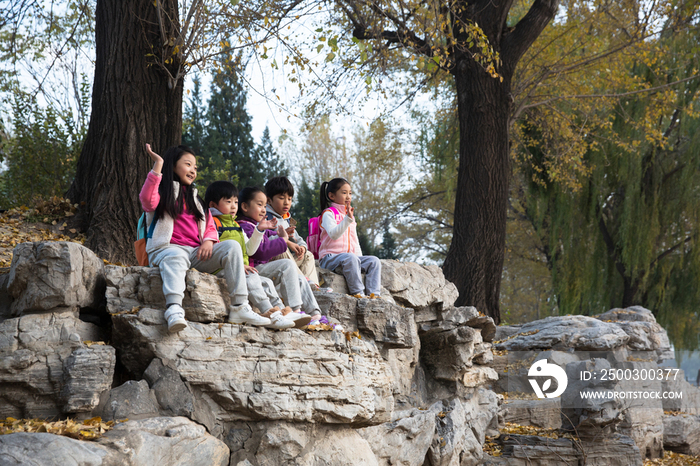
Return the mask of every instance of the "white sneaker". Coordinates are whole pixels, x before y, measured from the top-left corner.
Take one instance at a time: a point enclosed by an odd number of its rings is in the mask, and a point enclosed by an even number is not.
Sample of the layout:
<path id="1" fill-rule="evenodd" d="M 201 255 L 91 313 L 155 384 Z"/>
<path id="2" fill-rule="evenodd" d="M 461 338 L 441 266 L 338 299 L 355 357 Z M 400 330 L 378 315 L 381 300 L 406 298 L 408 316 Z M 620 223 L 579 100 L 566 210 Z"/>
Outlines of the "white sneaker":
<path id="1" fill-rule="evenodd" d="M 295 328 L 300 328 L 310 324 L 312 317 L 304 313 L 296 312 L 291 312 L 283 316 L 287 319 L 295 323 L 294 324 Z"/>
<path id="2" fill-rule="evenodd" d="M 295 326 L 295 322 L 287 318 L 283 315 L 281 311 L 276 311 L 270 315 L 269 319 L 271 323 L 265 326 L 266 328 L 277 329 L 285 329 L 290 328 Z"/>
<path id="3" fill-rule="evenodd" d="M 176 333 L 185 329 L 188 327 L 187 323 L 185 319 L 185 314 L 184 309 L 180 306 L 182 305 L 174 304 L 167 308 L 164 315 L 167 321 L 168 325 L 168 330 L 172 333 Z"/>
<path id="4" fill-rule="evenodd" d="M 238 324 L 248 323 L 257 326 L 266 326 L 270 324 L 271 320 L 256 313 L 252 309 L 249 304 L 245 303 L 237 306 L 230 306 L 230 310 L 228 318 L 229 323 Z"/>

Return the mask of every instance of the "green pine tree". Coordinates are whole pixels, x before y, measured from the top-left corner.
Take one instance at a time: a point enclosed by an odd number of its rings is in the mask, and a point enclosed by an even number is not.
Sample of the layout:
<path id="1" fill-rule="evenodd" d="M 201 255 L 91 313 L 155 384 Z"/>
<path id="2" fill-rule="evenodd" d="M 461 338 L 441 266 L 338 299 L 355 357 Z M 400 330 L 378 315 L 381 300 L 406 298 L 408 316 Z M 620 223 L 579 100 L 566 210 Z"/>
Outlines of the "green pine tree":
<path id="1" fill-rule="evenodd" d="M 289 176 L 289 171 L 284 161 L 275 149 L 270 136 L 269 128 L 266 126 L 263 132 L 260 144 L 255 149 L 254 155 L 256 159 L 262 166 L 262 171 L 267 179 L 278 176 Z"/>
<path id="2" fill-rule="evenodd" d="M 208 105 L 207 118 L 208 122 L 206 138 L 202 152 L 206 172 L 203 177 L 208 182 L 224 179 L 235 182 L 240 189 L 246 186 L 262 186 L 266 180 L 262 164 L 256 158 L 254 153 L 255 145 L 251 132 L 251 117 L 246 110 L 247 94 L 237 74 L 240 66 L 240 56 L 236 57 L 227 55 L 222 58 L 218 72 L 214 75 L 211 87 L 211 95 Z"/>
<path id="3" fill-rule="evenodd" d="M 383 259 L 392 259 L 396 260 L 400 259 L 400 255 L 398 249 L 395 238 L 391 232 L 388 225 L 384 225 L 383 239 L 380 247 L 376 250 L 376 254 L 378 258 Z"/>
<path id="4" fill-rule="evenodd" d="M 194 86 L 183 116 L 183 126 L 182 143 L 192 148 L 197 156 L 202 154 L 206 134 L 205 129 L 205 109 L 201 94 L 201 81 L 199 75 L 195 75 L 193 81 Z"/>
<path id="5" fill-rule="evenodd" d="M 294 218 L 297 222 L 297 232 L 305 239 L 308 235 L 308 220 L 319 215 L 319 195 L 320 183 L 319 181 L 309 184 L 303 175 L 302 180 L 300 185 L 295 187 L 295 203 L 292 213 Z"/>

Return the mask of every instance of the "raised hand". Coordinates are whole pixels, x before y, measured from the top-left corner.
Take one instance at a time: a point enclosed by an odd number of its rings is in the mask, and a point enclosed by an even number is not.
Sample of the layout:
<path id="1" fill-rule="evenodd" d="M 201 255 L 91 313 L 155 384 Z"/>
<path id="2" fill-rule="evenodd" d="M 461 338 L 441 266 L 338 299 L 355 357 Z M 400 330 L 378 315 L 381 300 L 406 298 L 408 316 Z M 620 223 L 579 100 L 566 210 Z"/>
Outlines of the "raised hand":
<path id="1" fill-rule="evenodd" d="M 152 150 L 150 144 L 146 143 L 146 150 L 149 156 L 152 160 L 154 163 L 153 171 L 156 173 L 161 173 L 161 171 L 163 164 L 163 158 Z"/>
<path id="2" fill-rule="evenodd" d="M 288 239 L 289 236 L 288 236 L 287 232 L 282 225 L 279 225 L 277 228 L 277 232 L 279 237 L 284 239 Z"/>
<path id="3" fill-rule="evenodd" d="M 266 230 L 273 229 L 277 227 L 277 219 L 275 218 L 269 220 L 265 218 L 258 223 L 259 230 L 261 231 Z"/>
<path id="4" fill-rule="evenodd" d="M 353 220 L 354 220 L 354 207 L 351 206 L 351 202 L 348 200 L 346 203 L 346 211 L 348 216 Z"/>
<path id="5" fill-rule="evenodd" d="M 294 227 L 296 226 L 291 226 L 286 229 L 287 234 L 291 237 L 291 235 L 292 237 L 294 233 L 296 228 Z"/>

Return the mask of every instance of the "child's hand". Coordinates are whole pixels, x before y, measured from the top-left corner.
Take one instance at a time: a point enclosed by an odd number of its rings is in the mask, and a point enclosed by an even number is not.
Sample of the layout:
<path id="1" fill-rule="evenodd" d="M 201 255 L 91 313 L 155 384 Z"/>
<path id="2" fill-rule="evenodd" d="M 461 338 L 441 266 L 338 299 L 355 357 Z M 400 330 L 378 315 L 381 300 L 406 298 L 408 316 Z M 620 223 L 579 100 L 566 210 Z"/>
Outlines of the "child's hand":
<path id="1" fill-rule="evenodd" d="M 153 171 L 157 173 L 160 173 L 163 165 L 163 158 L 154 152 L 152 150 L 150 144 L 146 144 L 146 150 L 148 154 L 154 163 Z"/>
<path id="2" fill-rule="evenodd" d="M 277 220 L 278 219 L 274 218 L 271 220 L 265 219 L 261 220 L 258 224 L 258 229 L 261 231 L 272 229 L 276 228 L 277 224 Z"/>
<path id="3" fill-rule="evenodd" d="M 284 239 L 288 239 L 288 235 L 286 231 L 282 225 L 279 225 L 277 228 L 277 232 L 279 237 Z"/>
<path id="4" fill-rule="evenodd" d="M 346 211 L 348 216 L 353 220 L 354 220 L 354 207 L 351 206 L 350 201 L 347 201 L 346 204 Z"/>
<path id="5" fill-rule="evenodd" d="M 258 271 L 253 267 L 248 265 L 244 265 L 244 268 L 246 275 L 253 273 L 258 273 Z"/>
<path id="6" fill-rule="evenodd" d="M 210 259 L 212 255 L 213 251 L 213 246 L 214 242 L 210 240 L 206 240 L 198 249 L 197 254 L 197 259 L 201 261 L 206 261 Z"/>
<path id="7" fill-rule="evenodd" d="M 294 233 L 296 228 L 293 226 L 291 226 L 286 229 L 287 234 L 291 237 L 291 235 L 292 237 Z"/>
<path id="8" fill-rule="evenodd" d="M 297 259 L 301 259 L 303 256 L 305 252 L 305 248 L 302 247 L 293 242 L 288 240 L 287 244 L 290 250 L 297 258 Z"/>

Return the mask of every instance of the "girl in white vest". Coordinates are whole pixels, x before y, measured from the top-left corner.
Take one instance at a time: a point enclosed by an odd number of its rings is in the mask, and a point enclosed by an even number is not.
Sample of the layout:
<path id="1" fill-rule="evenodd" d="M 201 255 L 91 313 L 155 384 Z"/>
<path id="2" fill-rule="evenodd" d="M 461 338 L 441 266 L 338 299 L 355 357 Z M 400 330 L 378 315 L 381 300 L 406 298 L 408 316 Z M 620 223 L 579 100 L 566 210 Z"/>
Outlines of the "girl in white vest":
<path id="1" fill-rule="evenodd" d="M 354 207 L 351 206 L 352 190 L 348 181 L 343 178 L 336 178 L 328 182 L 323 182 L 320 189 L 320 202 L 322 213 L 319 254 L 321 267 L 331 270 L 339 269 L 345 278 L 350 294 L 358 298 L 378 298 L 380 294 L 381 278 L 381 263 L 377 257 L 363 255 L 358 240 L 354 215 Z M 361 275 L 362 271 L 366 273 L 365 285 L 363 285 Z"/>

